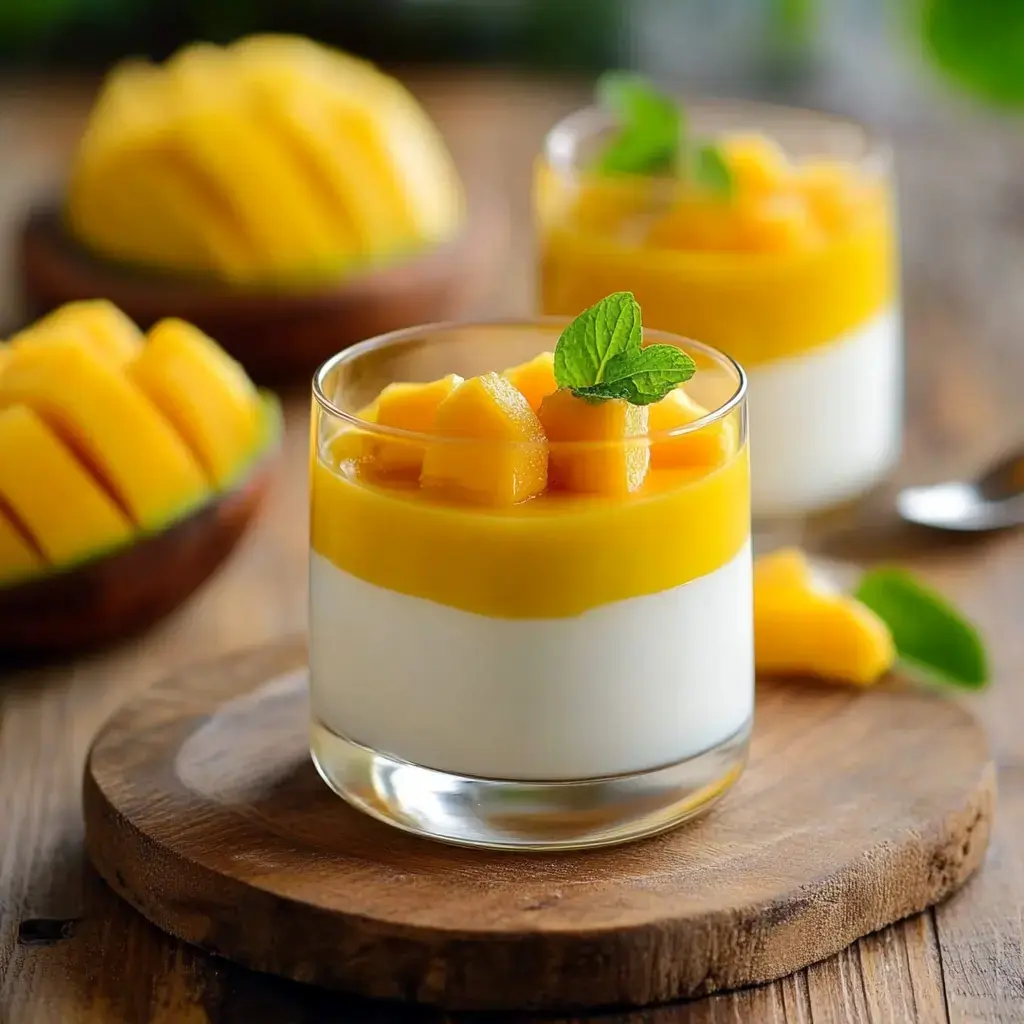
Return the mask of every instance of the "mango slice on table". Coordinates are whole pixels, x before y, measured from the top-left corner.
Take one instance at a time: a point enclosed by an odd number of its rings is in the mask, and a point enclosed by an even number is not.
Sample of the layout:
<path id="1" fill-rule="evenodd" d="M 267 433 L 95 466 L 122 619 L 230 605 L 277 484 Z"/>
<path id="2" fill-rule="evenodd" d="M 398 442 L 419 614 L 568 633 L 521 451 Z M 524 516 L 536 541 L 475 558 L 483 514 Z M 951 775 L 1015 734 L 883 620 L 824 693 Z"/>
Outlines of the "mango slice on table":
<path id="1" fill-rule="evenodd" d="M 261 406 L 258 392 L 241 366 L 200 330 L 183 321 L 174 318 L 161 321 L 150 330 L 147 342 L 140 355 L 127 368 L 128 376 L 165 416 L 189 446 L 209 478 L 219 489 L 229 484 L 251 460 L 261 439 Z"/>
<path id="2" fill-rule="evenodd" d="M 208 484 L 199 465 L 181 437 L 142 392 L 121 373 L 102 361 L 87 345 L 72 341 L 56 341 L 40 346 L 27 346 L 14 351 L 0 379 L 0 409 L 20 404 L 30 407 L 73 449 L 139 527 L 149 530 L 161 527 L 210 495 Z"/>
<path id="3" fill-rule="evenodd" d="M 458 500 L 493 506 L 517 504 L 542 493 L 547 485 L 547 452 L 544 433 L 539 420 L 521 393 L 499 374 L 491 372 L 468 380 L 453 391 L 438 407 L 433 430 L 439 437 L 453 440 L 427 444 L 420 481 L 422 486 Z"/>
<path id="4" fill-rule="evenodd" d="M 15 527 L 2 508 L 0 508 L 0 585 L 10 585 L 24 581 L 45 571 L 46 566 L 41 556 L 32 546 L 26 537 Z"/>
<path id="5" fill-rule="evenodd" d="M 807 675 L 867 686 L 876 682 L 895 664 L 896 652 L 890 630 L 877 615 L 853 597 L 829 589 L 814 579 L 803 552 L 793 549 L 785 549 L 759 557 L 754 563 L 754 586 L 755 665 L 758 671 L 768 674 Z"/>
<path id="6" fill-rule="evenodd" d="M 554 352 L 542 352 L 531 360 L 505 370 L 502 374 L 525 398 L 535 412 L 539 409 L 543 399 L 558 389 L 554 374 Z"/>
<path id="7" fill-rule="evenodd" d="M 84 300 L 67 303 L 43 317 L 11 338 L 9 342 L 13 348 L 28 345 L 44 344 L 51 341 L 77 340 L 88 346 L 99 358 L 113 366 L 120 367 L 132 359 L 141 351 L 143 335 L 133 321 L 108 300 Z"/>
<path id="8" fill-rule="evenodd" d="M 543 399 L 538 415 L 549 443 L 549 480 L 551 488 L 578 493 L 613 496 L 624 496 L 636 490 L 643 484 L 649 468 L 651 453 L 646 440 L 631 440 L 645 438 L 648 431 L 649 407 L 631 405 L 621 399 L 592 403 L 577 397 L 568 390 L 559 390 Z M 574 442 L 585 442 L 574 447 Z"/>
<path id="9" fill-rule="evenodd" d="M 426 383 L 394 383 L 386 387 L 376 399 L 376 424 L 420 434 L 433 433 L 438 407 L 462 384 L 463 378 L 456 374 L 450 374 L 438 380 Z M 394 437 L 372 435 L 366 455 L 370 460 L 372 472 L 380 475 L 418 479 L 423 464 L 424 448 L 423 442 Z"/>
<path id="10" fill-rule="evenodd" d="M 0 412 L 0 503 L 10 509 L 49 561 L 56 565 L 65 565 L 119 546 L 132 538 L 133 526 L 99 484 L 65 445 L 35 413 L 25 406 L 15 405 Z"/>
<path id="11" fill-rule="evenodd" d="M 649 406 L 649 431 L 652 436 L 651 451 L 651 464 L 655 467 L 703 467 L 721 465 L 735 453 L 737 445 L 737 428 L 733 414 L 718 420 L 694 432 L 660 441 L 654 439 L 655 435 L 689 424 L 706 415 L 708 411 L 678 386 L 663 399 Z"/>

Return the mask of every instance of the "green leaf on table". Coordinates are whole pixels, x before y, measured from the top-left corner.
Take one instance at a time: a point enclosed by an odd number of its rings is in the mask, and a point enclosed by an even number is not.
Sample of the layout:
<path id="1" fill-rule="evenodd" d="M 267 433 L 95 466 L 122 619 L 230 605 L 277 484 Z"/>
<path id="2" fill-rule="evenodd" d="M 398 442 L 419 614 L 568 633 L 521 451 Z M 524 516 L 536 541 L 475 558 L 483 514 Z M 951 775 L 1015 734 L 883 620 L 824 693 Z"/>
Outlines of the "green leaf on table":
<path id="1" fill-rule="evenodd" d="M 617 399 L 636 405 L 643 405 L 658 401 L 676 386 L 691 378 L 695 370 L 695 362 L 685 353 L 672 345 L 641 346 L 642 334 L 641 310 L 632 293 L 617 291 L 583 312 L 564 329 L 556 345 L 554 355 L 554 375 L 558 387 L 571 389 L 577 396 L 593 402 Z"/>
<path id="2" fill-rule="evenodd" d="M 734 192 L 734 180 L 732 172 L 720 148 L 711 144 L 700 145 L 694 153 L 690 175 L 692 181 L 699 188 L 723 198 L 729 198 Z"/>
<path id="3" fill-rule="evenodd" d="M 881 568 L 865 573 L 854 596 L 878 615 L 889 627 L 899 656 L 909 670 L 933 680 L 971 689 L 981 689 L 989 680 L 987 659 L 983 643 L 975 627 L 943 597 L 901 569 Z"/>
<path id="4" fill-rule="evenodd" d="M 1024 104 L 1024 5 L 1018 0 L 923 0 L 921 8 L 921 30 L 926 54 L 947 76 L 983 100 L 1000 105 L 1015 106 Z"/>
<path id="5" fill-rule="evenodd" d="M 598 159 L 598 170 L 607 174 L 652 174 L 672 171 L 684 136 L 684 117 L 680 105 L 671 97 L 661 92 L 643 76 L 619 71 L 611 71 L 602 75 L 597 84 L 598 102 L 614 115 L 618 123 L 618 131 Z"/>

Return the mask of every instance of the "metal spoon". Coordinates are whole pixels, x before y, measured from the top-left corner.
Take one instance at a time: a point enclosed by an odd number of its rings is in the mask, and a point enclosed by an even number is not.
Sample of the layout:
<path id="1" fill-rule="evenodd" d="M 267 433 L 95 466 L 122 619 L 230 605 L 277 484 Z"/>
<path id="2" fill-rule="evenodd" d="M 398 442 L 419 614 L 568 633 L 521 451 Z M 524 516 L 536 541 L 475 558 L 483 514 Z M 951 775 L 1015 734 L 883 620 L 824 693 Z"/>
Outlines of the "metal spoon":
<path id="1" fill-rule="evenodd" d="M 983 531 L 1000 529 L 1024 524 L 1024 447 L 1002 459 L 985 471 L 983 475 L 972 481 L 954 481 L 905 489 L 898 494 L 896 502 L 898 512 L 905 520 L 934 528 L 958 531 Z"/>

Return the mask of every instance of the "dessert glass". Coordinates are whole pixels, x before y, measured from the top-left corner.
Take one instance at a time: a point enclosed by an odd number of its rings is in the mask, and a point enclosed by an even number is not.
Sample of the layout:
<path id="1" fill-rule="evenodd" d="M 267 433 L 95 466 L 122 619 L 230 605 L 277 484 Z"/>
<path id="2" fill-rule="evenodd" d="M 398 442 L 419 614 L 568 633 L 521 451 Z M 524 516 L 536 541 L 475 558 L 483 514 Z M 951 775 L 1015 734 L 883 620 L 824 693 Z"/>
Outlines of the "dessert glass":
<path id="1" fill-rule="evenodd" d="M 609 115 L 595 106 L 573 113 L 550 131 L 537 166 L 535 203 L 540 239 L 540 303 L 543 314 L 569 315 L 614 290 L 632 290 L 643 309 L 645 324 L 712 344 L 741 362 L 748 374 L 752 440 L 752 504 L 755 520 L 800 516 L 845 503 L 876 485 L 897 462 L 901 445 L 903 340 L 899 303 L 897 235 L 889 154 L 856 123 L 812 112 L 747 102 L 711 101 L 686 105 L 687 123 L 695 134 L 727 143 L 730 138 L 768 137 L 789 157 L 788 179 L 772 182 L 765 166 L 752 166 L 750 194 L 775 189 L 757 209 L 736 198 L 715 203 L 685 203 L 685 186 L 673 178 L 600 177 L 587 169 L 614 126 Z"/>
<path id="2" fill-rule="evenodd" d="M 505 848 L 573 848 L 609 844 L 667 829 L 707 808 L 737 779 L 745 763 L 754 699 L 749 493 L 744 374 L 736 362 L 706 346 L 648 330 L 644 339 L 682 346 L 698 365 L 687 392 L 710 412 L 701 419 L 670 431 L 613 443 L 622 445 L 689 444 L 700 433 L 730 431 L 730 456 L 712 469 L 651 470 L 643 489 L 621 497 L 546 493 L 518 505 L 488 507 L 435 498 L 416 484 L 375 481 L 351 456 L 368 445 L 451 446 L 445 457 L 471 460 L 485 472 L 515 457 L 512 443 L 436 437 L 381 427 L 355 416 L 393 381 L 432 381 L 452 372 L 468 377 L 520 363 L 555 347 L 564 320 L 421 326 L 371 339 L 332 357 L 314 376 L 312 406 L 310 624 L 311 752 L 327 785 L 357 808 L 407 831 L 460 844 Z M 576 442 L 565 447 L 602 457 L 608 442 Z"/>

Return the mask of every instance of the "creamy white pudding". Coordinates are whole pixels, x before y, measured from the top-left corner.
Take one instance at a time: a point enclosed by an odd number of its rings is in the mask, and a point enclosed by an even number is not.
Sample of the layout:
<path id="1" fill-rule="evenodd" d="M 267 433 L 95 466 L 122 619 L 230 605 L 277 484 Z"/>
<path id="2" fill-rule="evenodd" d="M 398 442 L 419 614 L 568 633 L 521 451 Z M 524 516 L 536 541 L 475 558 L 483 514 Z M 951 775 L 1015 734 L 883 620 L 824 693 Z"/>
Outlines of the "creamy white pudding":
<path id="1" fill-rule="evenodd" d="M 749 540 L 731 561 L 706 575 L 663 592 L 618 601 L 570 618 L 540 620 L 492 618 L 381 588 L 348 574 L 314 551 L 310 568 L 311 697 L 313 716 L 333 733 L 402 760 L 453 773 L 499 779 L 540 780 L 584 779 L 637 772 L 672 764 L 710 749 L 747 727 L 754 712 L 751 559 Z"/>
<path id="2" fill-rule="evenodd" d="M 812 511 L 838 504 L 863 492 L 883 478 L 898 460 L 901 447 L 903 392 L 903 341 L 900 314 L 893 308 L 828 344 L 752 367 L 749 373 L 751 432 L 752 507 L 755 516 L 774 516 Z"/>

